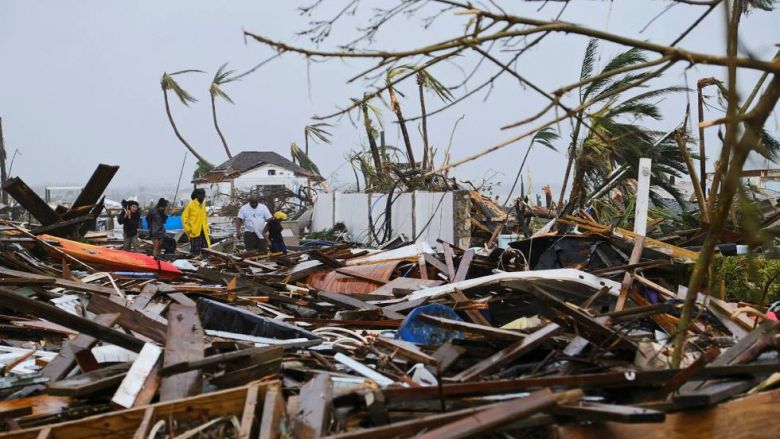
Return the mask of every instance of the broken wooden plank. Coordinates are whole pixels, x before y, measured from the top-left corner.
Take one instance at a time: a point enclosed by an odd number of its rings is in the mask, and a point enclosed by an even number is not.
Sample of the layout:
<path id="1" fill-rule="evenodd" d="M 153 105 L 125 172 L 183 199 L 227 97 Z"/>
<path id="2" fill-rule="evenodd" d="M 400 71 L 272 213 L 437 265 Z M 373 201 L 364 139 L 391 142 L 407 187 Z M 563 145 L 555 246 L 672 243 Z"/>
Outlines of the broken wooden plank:
<path id="1" fill-rule="evenodd" d="M 440 373 L 447 371 L 455 362 L 462 355 L 467 351 L 464 347 L 456 345 L 450 340 L 439 347 L 431 356 L 436 359 L 438 363 L 438 369 Z"/>
<path id="2" fill-rule="evenodd" d="M 480 311 L 475 309 L 466 309 L 465 312 L 468 317 L 476 324 L 487 326 L 491 326 L 490 324 Z M 457 306 L 458 305 L 471 302 L 465 295 L 462 291 L 457 289 L 449 295 L 455 300 Z"/>
<path id="3" fill-rule="evenodd" d="M 195 307 L 189 307 L 177 304 L 172 304 L 168 312 L 168 329 L 163 366 L 171 366 L 178 363 L 202 360 L 204 356 L 204 331 L 202 327 Z M 160 401 L 163 402 L 192 396 L 202 391 L 201 371 L 190 371 L 162 378 L 160 389 Z"/>
<path id="4" fill-rule="evenodd" d="M 555 394 L 546 389 L 532 393 L 530 396 L 504 402 L 466 417 L 454 422 L 424 433 L 417 437 L 421 439 L 448 438 L 464 438 L 492 431 L 501 426 L 527 417 L 554 407 L 559 404 L 570 404 L 580 399 L 583 395 L 582 390 L 570 390 L 559 394 Z"/>
<path id="5" fill-rule="evenodd" d="M 454 257 L 452 249 L 448 243 L 442 243 L 445 262 L 446 267 L 447 271 L 446 270 L 448 280 L 452 283 L 455 279 L 456 273 L 454 265 Z"/>
<path id="6" fill-rule="evenodd" d="M 81 350 L 86 349 L 90 349 L 97 343 L 97 339 L 87 334 L 79 334 L 76 338 L 65 344 L 60 350 L 57 356 L 44 367 L 41 374 L 53 381 L 59 380 L 68 374 L 76 365 L 75 352 Z M 95 317 L 94 322 L 103 326 L 110 328 L 118 318 L 119 314 L 113 314 L 100 314 Z"/>
<path id="7" fill-rule="evenodd" d="M 526 335 L 522 333 L 498 328 L 450 319 L 442 317 L 421 314 L 422 318 L 437 326 L 449 329 L 458 330 L 467 333 L 481 335 L 490 338 L 500 340 L 515 341 L 522 340 Z"/>
<path id="8" fill-rule="evenodd" d="M 265 346 L 245 349 L 221 354 L 213 355 L 192 361 L 186 361 L 170 364 L 166 362 L 164 367 L 160 369 L 159 374 L 162 377 L 167 377 L 176 374 L 203 369 L 209 368 L 219 364 L 237 361 L 248 357 L 252 357 L 263 362 L 281 356 L 285 346 Z"/>
<path id="9" fill-rule="evenodd" d="M 259 439 L 275 439 L 281 436 L 286 413 L 285 410 L 285 403 L 282 386 L 278 382 L 269 384 L 267 387 L 263 404 L 259 432 Z"/>
<path id="10" fill-rule="evenodd" d="M 451 379 L 455 381 L 470 381 L 486 373 L 489 373 L 529 352 L 562 330 L 558 324 L 551 323 L 532 333 L 523 339 L 505 348 L 488 358 L 481 361 L 470 368 L 463 371 Z"/>
<path id="11" fill-rule="evenodd" d="M 117 387 L 122 382 L 131 366 L 131 363 L 121 363 L 93 371 L 81 374 L 54 382 L 49 384 L 47 393 L 51 395 L 75 397 L 73 398 L 83 397 Z"/>
<path id="12" fill-rule="evenodd" d="M 587 402 L 578 402 L 580 403 L 569 405 L 561 405 L 552 410 L 555 415 L 574 418 L 579 421 L 598 422 L 643 423 L 659 423 L 664 422 L 666 418 L 666 414 L 661 411 L 632 406 Z"/>
<path id="13" fill-rule="evenodd" d="M 628 295 L 634 279 L 630 270 L 627 270 L 624 275 L 621 285 L 621 287 L 614 310 L 615 311 L 622 311 L 628 298 Z M 642 234 L 635 239 L 632 251 L 628 263 L 630 265 L 639 263 L 641 258 L 644 245 L 645 236 Z"/>
<path id="14" fill-rule="evenodd" d="M 154 380 L 163 351 L 162 348 L 151 343 L 145 343 L 139 354 L 111 400 L 115 404 L 121 407 L 128 408 L 143 404 L 141 398 L 145 387 L 150 380 Z"/>
<path id="15" fill-rule="evenodd" d="M 351 296 L 343 294 L 330 292 L 321 291 L 317 293 L 317 297 L 326 301 L 337 304 L 361 310 L 380 310 L 388 319 L 398 319 L 403 320 L 405 316 L 397 312 L 380 307 L 376 305 L 365 302 Z"/>
<path id="16" fill-rule="evenodd" d="M 138 311 L 134 310 L 112 301 L 108 298 L 95 294 L 90 294 L 89 302 L 87 306 L 87 310 L 97 313 L 119 313 L 119 318 L 116 323 L 125 328 L 145 336 L 158 343 L 163 344 L 166 342 L 166 337 L 167 329 L 165 324 L 153 319 Z"/>
<path id="17" fill-rule="evenodd" d="M 334 360 L 346 366 L 361 375 L 372 380 L 382 387 L 392 385 L 395 381 L 366 366 L 350 357 L 339 352 L 334 356 Z"/>
<path id="18" fill-rule="evenodd" d="M 306 383 L 301 389 L 300 394 L 298 411 L 293 420 L 293 429 L 294 437 L 303 439 L 316 438 L 323 436 L 327 433 L 330 422 L 332 409 L 331 406 L 331 401 L 333 393 L 331 380 L 329 375 L 320 373 Z"/>
<path id="19" fill-rule="evenodd" d="M 26 298 L 0 286 L 0 306 L 4 306 L 20 312 L 28 313 L 72 329 L 84 334 L 90 335 L 98 339 L 124 348 L 138 353 L 143 348 L 144 342 L 130 335 L 117 331 L 93 321 L 75 315 L 33 299 Z"/>
<path id="20" fill-rule="evenodd" d="M 560 425 L 554 433 L 561 439 L 643 438 L 650 439 L 691 438 L 724 439 L 741 439 L 767 437 L 772 436 L 777 426 L 777 402 L 780 398 L 780 390 L 774 390 L 722 403 L 708 408 L 667 414 L 665 422 L 647 425 L 639 424 L 626 424 L 610 422 L 584 425 Z"/>
<path id="21" fill-rule="evenodd" d="M 428 365 L 437 365 L 437 360 L 421 351 L 414 344 L 381 336 L 377 336 L 374 340 L 379 344 L 388 348 L 397 354 L 410 360 Z"/>
<path id="22" fill-rule="evenodd" d="M 241 438 L 250 438 L 252 433 L 253 427 L 255 425 L 258 413 L 258 403 L 260 383 L 253 383 L 248 386 L 244 407 L 239 426 L 238 437 Z"/>
<path id="23" fill-rule="evenodd" d="M 474 249 L 469 249 L 463 255 L 459 264 L 458 269 L 451 283 L 459 282 L 465 280 L 466 278 L 472 262 L 476 253 Z"/>
<path id="24" fill-rule="evenodd" d="M 589 340 L 594 344 L 608 350 L 616 349 L 632 353 L 636 352 L 636 344 L 625 336 L 602 324 L 585 312 L 569 305 L 541 288 L 534 285 L 532 293 L 539 301 L 536 308 L 541 314 L 560 325 L 568 328 L 570 332 L 577 334 Z"/>

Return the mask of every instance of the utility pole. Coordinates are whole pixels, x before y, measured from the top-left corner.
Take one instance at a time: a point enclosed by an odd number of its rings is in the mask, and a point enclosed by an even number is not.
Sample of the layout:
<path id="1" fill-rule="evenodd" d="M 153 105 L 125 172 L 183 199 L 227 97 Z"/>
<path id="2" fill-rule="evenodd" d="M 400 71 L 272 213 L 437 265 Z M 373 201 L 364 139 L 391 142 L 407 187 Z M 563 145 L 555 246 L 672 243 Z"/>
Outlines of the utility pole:
<path id="1" fill-rule="evenodd" d="M 6 181 L 8 177 L 6 171 L 6 151 L 4 141 L 2 126 L 2 119 L 0 116 L 0 183 L 4 186 Z M 1 199 L 3 204 L 8 204 L 8 196 L 4 188 L 2 188 L 1 193 Z"/>

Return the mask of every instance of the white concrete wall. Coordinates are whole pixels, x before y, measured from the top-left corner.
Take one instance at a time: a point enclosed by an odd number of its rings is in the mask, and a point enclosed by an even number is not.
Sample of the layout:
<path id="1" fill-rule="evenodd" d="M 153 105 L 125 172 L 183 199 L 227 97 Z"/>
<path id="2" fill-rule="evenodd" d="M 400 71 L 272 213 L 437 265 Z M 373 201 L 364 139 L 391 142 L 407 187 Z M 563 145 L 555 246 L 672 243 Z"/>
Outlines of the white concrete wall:
<path id="1" fill-rule="evenodd" d="M 391 209 L 391 239 L 402 233 L 409 239 L 414 239 L 418 234 L 420 240 L 426 241 L 432 246 L 437 246 L 436 240 L 441 239 L 450 242 L 455 242 L 454 217 L 454 198 L 452 192 L 418 192 L 395 194 Z M 344 222 L 353 240 L 367 244 L 376 244 L 369 231 L 369 208 L 377 235 L 381 238 L 384 231 L 387 194 L 344 193 L 320 194 L 315 203 L 312 219 L 312 230 L 319 231 L 331 228 L 338 222 Z"/>

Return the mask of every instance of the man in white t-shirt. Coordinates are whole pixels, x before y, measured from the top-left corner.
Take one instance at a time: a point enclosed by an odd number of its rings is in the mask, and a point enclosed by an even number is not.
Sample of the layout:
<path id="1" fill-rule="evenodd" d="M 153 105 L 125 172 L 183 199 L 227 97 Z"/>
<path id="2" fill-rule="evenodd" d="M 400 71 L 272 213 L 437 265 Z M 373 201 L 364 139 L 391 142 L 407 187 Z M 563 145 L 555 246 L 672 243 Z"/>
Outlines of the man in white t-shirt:
<path id="1" fill-rule="evenodd" d="M 257 195 L 251 195 L 248 203 L 241 207 L 235 220 L 236 234 L 237 239 L 243 239 L 247 251 L 254 251 L 267 252 L 268 246 L 263 233 L 266 222 L 272 215 L 266 205 L 260 203 Z M 242 225 L 244 230 L 242 235 Z"/>

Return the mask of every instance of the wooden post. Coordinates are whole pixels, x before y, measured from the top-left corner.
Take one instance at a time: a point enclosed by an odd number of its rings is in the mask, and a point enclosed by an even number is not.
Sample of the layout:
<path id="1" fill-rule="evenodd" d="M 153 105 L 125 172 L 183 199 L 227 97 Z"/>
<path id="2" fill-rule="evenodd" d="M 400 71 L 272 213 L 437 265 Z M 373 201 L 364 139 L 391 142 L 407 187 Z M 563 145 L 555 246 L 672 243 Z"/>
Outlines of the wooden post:
<path id="1" fill-rule="evenodd" d="M 636 195 L 634 226 L 634 233 L 637 235 L 634 240 L 634 246 L 628 264 L 633 265 L 639 263 L 644 245 L 647 225 L 647 215 L 649 200 L 649 190 L 651 171 L 651 159 L 647 158 L 641 158 L 639 163 L 638 180 Z M 624 307 L 633 283 L 632 270 L 627 270 L 621 284 L 621 288 L 614 311 L 621 311 Z"/>
<path id="2" fill-rule="evenodd" d="M 641 158 L 639 163 L 638 176 L 638 182 L 636 196 L 635 216 L 634 223 L 634 232 L 639 235 L 646 236 L 647 219 L 647 215 L 649 200 L 649 191 L 651 172 L 651 159 L 647 158 Z"/>

